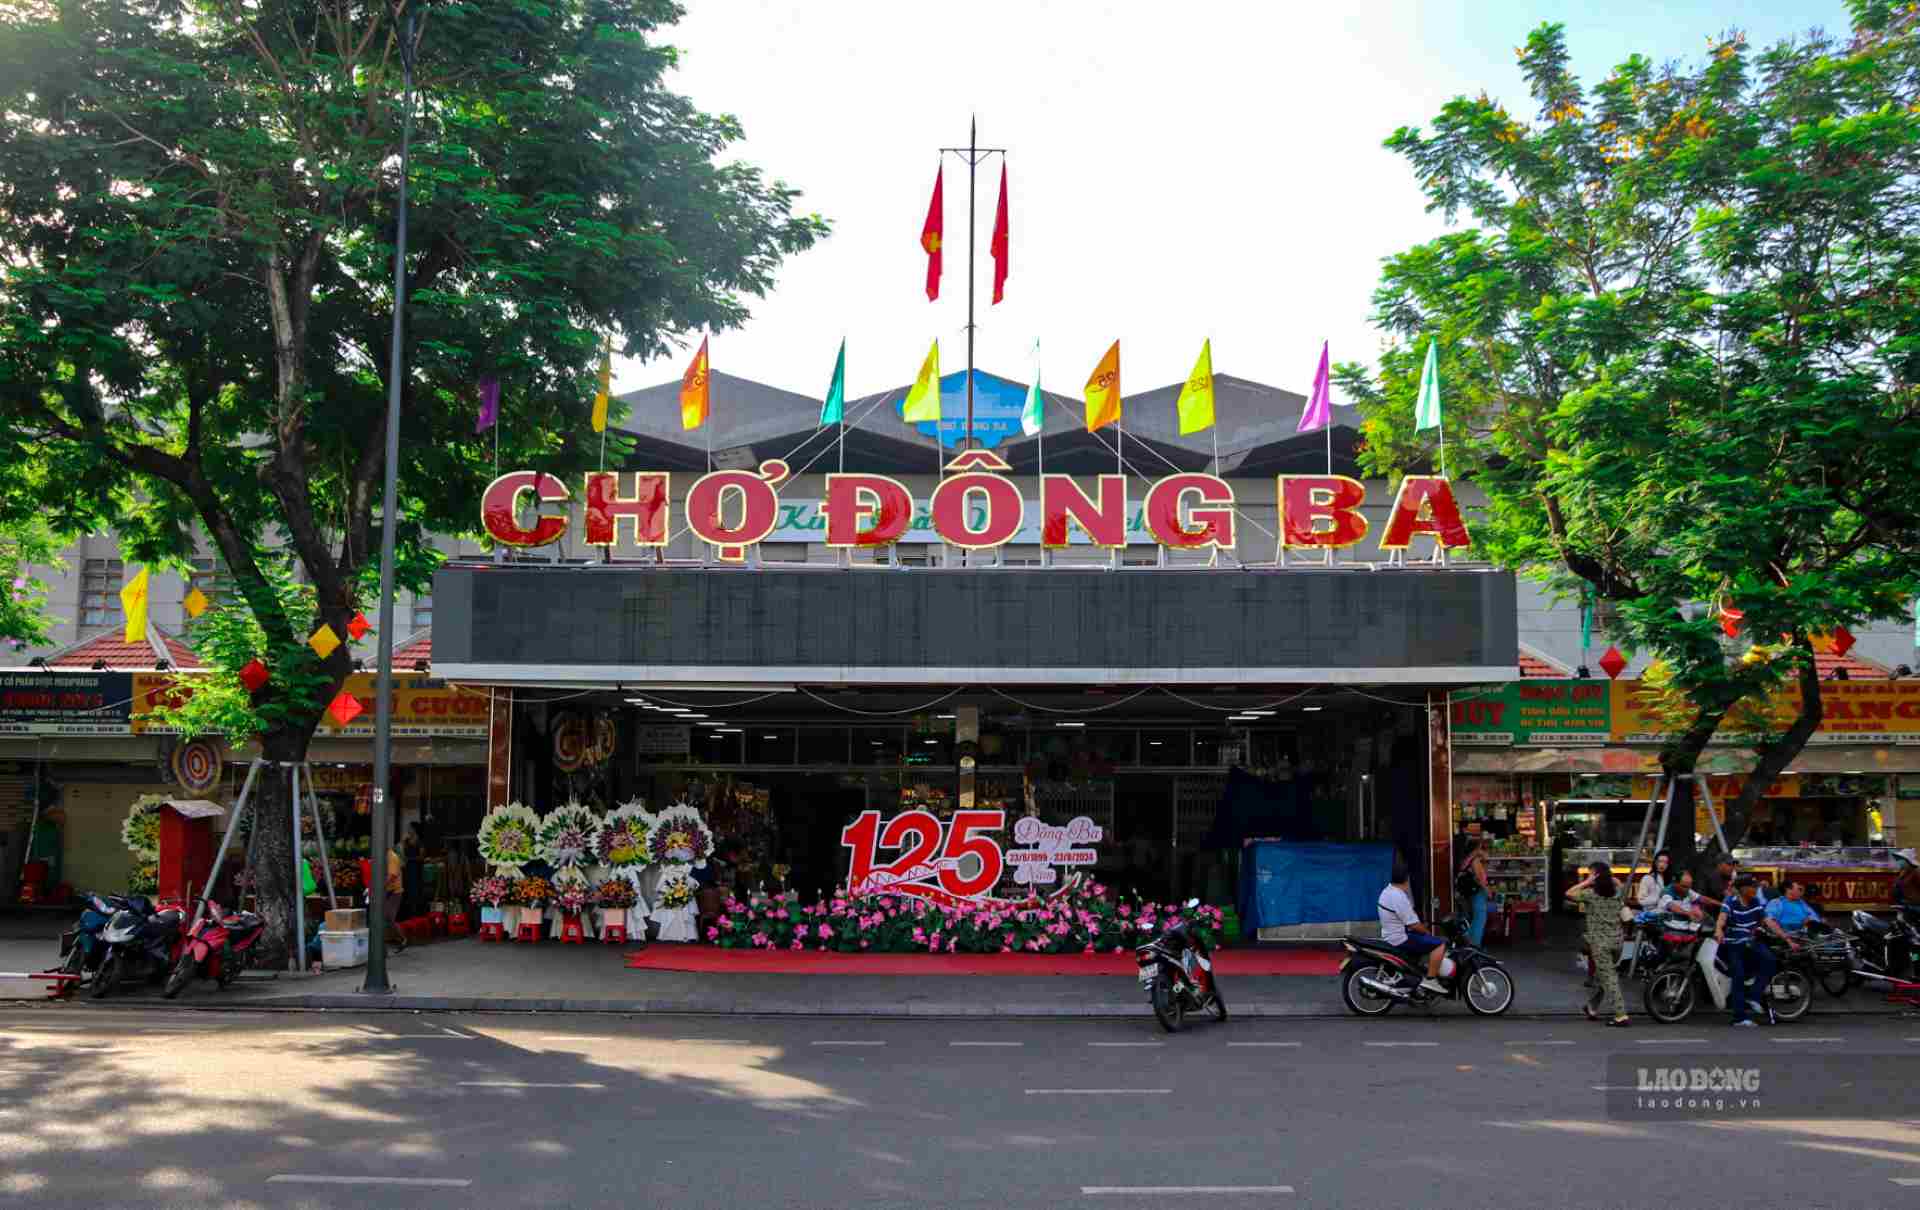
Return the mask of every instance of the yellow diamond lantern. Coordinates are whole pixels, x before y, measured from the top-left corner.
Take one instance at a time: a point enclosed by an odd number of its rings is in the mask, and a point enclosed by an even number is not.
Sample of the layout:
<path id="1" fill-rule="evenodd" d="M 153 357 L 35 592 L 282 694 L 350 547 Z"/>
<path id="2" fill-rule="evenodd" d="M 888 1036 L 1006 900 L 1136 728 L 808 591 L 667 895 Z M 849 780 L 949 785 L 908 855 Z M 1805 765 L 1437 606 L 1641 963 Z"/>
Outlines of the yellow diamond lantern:
<path id="1" fill-rule="evenodd" d="M 211 602 L 200 589 L 194 588 L 185 598 L 183 604 L 190 617 L 197 618 L 207 610 Z"/>
<path id="2" fill-rule="evenodd" d="M 341 644 L 341 640 L 329 625 L 323 623 L 320 628 L 311 635 L 308 644 L 323 660 L 329 657 Z"/>

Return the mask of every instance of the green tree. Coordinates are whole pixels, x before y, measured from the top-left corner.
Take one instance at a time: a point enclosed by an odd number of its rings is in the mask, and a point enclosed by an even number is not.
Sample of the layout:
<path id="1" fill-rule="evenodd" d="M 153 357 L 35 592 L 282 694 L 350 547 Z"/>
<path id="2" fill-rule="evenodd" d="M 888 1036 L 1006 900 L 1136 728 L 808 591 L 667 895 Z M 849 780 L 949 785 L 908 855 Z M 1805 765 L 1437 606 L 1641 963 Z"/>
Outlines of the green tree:
<path id="1" fill-rule="evenodd" d="M 418 5 L 417 104 L 411 174 L 399 517 L 379 516 L 402 102 L 399 6 L 379 0 L 95 0 L 8 6 L 0 23 L 0 461 L 35 465 L 43 514 L 55 528 L 118 530 L 134 559 L 177 563 L 203 529 L 229 568 L 274 679 L 246 704 L 265 756 L 300 760 L 323 708 L 352 669 L 344 646 L 323 661 L 304 644 L 321 623 L 341 633 L 356 610 L 371 610 L 380 525 L 396 524 L 403 586 L 424 587 L 434 562 L 425 534 L 471 532 L 493 442 L 473 435 L 479 378 L 502 381 L 501 459 L 565 474 L 592 464 L 599 443 L 586 424 L 601 343 L 613 339 L 628 356 L 660 355 L 689 331 L 739 325 L 782 261 L 824 235 L 823 221 L 794 212 L 797 192 L 721 155 L 741 134 L 733 119 L 705 114 L 666 86 L 677 53 L 661 39 L 682 10 L 669 0 L 505 0 Z M 285 827 L 266 827 L 254 872 L 283 944 L 294 941 L 283 909 L 295 886 Z M 311 597 L 281 592 L 269 564 L 284 548 Z M 269 788 L 269 821 L 289 809 L 281 786 Z M 249 652 L 229 643 L 216 652 L 227 663 Z"/>
<path id="2" fill-rule="evenodd" d="M 1607 630 L 1629 648 L 1653 653 L 1692 707 L 1681 737 L 1661 754 L 1668 773 L 1687 773 L 1733 710 L 1791 679 L 1802 691 L 1800 715 L 1758 740 L 1758 764 L 1726 814 L 1735 844 L 1761 791 L 1813 735 L 1823 708 L 1810 639 L 1833 627 L 1903 616 L 1920 574 L 1920 39 L 1914 7 L 1855 0 L 1849 37 L 1812 34 L 1754 53 L 1739 34 L 1713 40 L 1704 62 L 1659 67 L 1636 55 L 1590 89 L 1571 75 L 1561 27 L 1543 25 L 1517 50 L 1536 114 L 1524 121 L 1484 94 L 1447 103 L 1429 131 L 1403 127 L 1387 141 L 1417 172 L 1432 208 L 1473 223 L 1388 259 L 1375 298 L 1377 323 L 1395 339 L 1375 376 L 1349 365 L 1340 377 L 1363 405 L 1370 465 L 1393 474 L 1433 460 L 1433 434 L 1413 431 L 1413 400 L 1428 341 L 1440 344 L 1449 466 L 1487 492 L 1475 539 L 1495 561 L 1597 601 Z M 1719 628 L 1725 605 L 1745 612 L 1742 639 L 1732 643 Z"/>

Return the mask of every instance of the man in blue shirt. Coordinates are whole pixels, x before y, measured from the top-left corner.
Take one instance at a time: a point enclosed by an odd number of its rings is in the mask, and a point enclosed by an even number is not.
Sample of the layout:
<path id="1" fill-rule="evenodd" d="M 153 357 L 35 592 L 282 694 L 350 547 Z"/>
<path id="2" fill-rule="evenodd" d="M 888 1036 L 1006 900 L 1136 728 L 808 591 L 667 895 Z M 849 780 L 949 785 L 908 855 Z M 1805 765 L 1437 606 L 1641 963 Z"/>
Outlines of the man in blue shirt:
<path id="1" fill-rule="evenodd" d="M 1783 896 L 1766 904 L 1766 914 L 1785 932 L 1795 932 L 1804 928 L 1809 921 L 1821 922 L 1821 916 L 1805 900 L 1806 887 L 1804 881 L 1789 877 L 1786 882 Z"/>
<path id="2" fill-rule="evenodd" d="M 1766 906 L 1757 899 L 1757 881 L 1751 875 L 1741 875 L 1734 880 L 1734 894 L 1725 904 L 1719 916 L 1715 931 L 1715 940 L 1726 957 L 1732 980 L 1731 996 L 1732 1026 L 1753 1027 L 1758 1023 L 1748 1015 L 1747 979 L 1754 978 L 1764 993 L 1776 970 L 1776 962 L 1759 935 L 1762 928 L 1769 929 L 1793 945 L 1777 921 L 1769 917 Z"/>

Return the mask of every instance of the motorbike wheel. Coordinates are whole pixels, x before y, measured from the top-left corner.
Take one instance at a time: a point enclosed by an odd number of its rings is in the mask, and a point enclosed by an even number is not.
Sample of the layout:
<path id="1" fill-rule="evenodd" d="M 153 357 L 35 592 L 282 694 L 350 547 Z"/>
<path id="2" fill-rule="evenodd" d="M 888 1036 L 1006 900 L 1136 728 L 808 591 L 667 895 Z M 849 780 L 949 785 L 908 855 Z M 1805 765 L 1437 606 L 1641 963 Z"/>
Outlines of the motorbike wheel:
<path id="1" fill-rule="evenodd" d="M 85 953 L 77 943 L 69 952 L 59 969 L 60 973 L 79 976 L 83 973 L 85 958 Z"/>
<path id="2" fill-rule="evenodd" d="M 230 948 L 222 952 L 220 971 L 217 982 L 219 987 L 223 990 L 230 988 L 246 964 L 248 952 L 236 953 Z"/>
<path id="3" fill-rule="evenodd" d="M 1775 973 L 1766 990 L 1768 1001 L 1776 1018 L 1782 1021 L 1796 1020 L 1809 1010 L 1812 1000 L 1811 983 L 1805 974 L 1797 970 L 1785 970 Z"/>
<path id="4" fill-rule="evenodd" d="M 175 999 L 192 979 L 196 966 L 193 956 L 190 952 L 181 955 L 168 976 L 162 993 L 164 998 Z"/>
<path id="5" fill-rule="evenodd" d="M 1380 994 L 1365 985 L 1361 980 L 1365 977 L 1384 984 L 1390 982 L 1390 976 L 1383 966 L 1376 965 L 1358 965 L 1349 970 L 1341 984 L 1342 997 L 1350 1011 L 1358 1015 L 1369 1016 L 1384 1015 L 1396 1004 L 1392 997 Z"/>
<path id="6" fill-rule="evenodd" d="M 1228 1019 L 1228 1008 L 1220 992 L 1216 982 L 1213 986 L 1211 995 L 1207 1006 L 1216 1021 L 1223 1022 Z"/>
<path id="7" fill-rule="evenodd" d="M 1686 1019 L 1693 1011 L 1696 994 L 1695 984 L 1691 971 L 1683 969 L 1665 969 L 1655 973 L 1645 991 L 1645 1006 L 1649 1015 L 1663 1024 L 1673 1024 Z"/>
<path id="8" fill-rule="evenodd" d="M 93 999 L 105 998 L 116 988 L 124 972 L 125 959 L 118 950 L 108 956 L 95 976 L 88 989 L 89 997 Z"/>
<path id="9" fill-rule="evenodd" d="M 1822 988 L 1830 997 L 1839 998 L 1846 996 L 1854 981 L 1851 972 L 1843 969 L 1831 969 L 1821 973 L 1819 981 Z"/>
<path id="10" fill-rule="evenodd" d="M 1507 972 L 1497 967 L 1484 966 L 1467 975 L 1462 992 L 1468 1007 L 1475 1015 L 1494 1016 L 1502 1014 L 1511 1007 L 1514 997 L 1514 985 Z"/>
<path id="11" fill-rule="evenodd" d="M 1183 1024 L 1184 1008 L 1180 996 L 1173 990 L 1169 979 L 1162 977 L 1153 985 L 1151 1002 L 1155 1017 L 1166 1032 L 1178 1032 Z"/>

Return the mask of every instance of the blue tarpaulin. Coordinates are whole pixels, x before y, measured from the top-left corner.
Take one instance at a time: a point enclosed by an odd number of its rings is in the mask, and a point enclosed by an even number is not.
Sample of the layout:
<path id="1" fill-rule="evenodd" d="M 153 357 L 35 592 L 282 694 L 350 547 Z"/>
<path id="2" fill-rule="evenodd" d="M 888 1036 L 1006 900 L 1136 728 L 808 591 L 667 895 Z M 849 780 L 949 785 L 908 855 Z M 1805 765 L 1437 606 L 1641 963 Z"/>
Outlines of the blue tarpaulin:
<path id="1" fill-rule="evenodd" d="M 1390 877 L 1393 851 L 1388 843 L 1295 843 L 1260 841 L 1249 844 L 1243 855 L 1239 908 L 1249 930 L 1266 927 L 1376 919 L 1377 898 Z"/>

